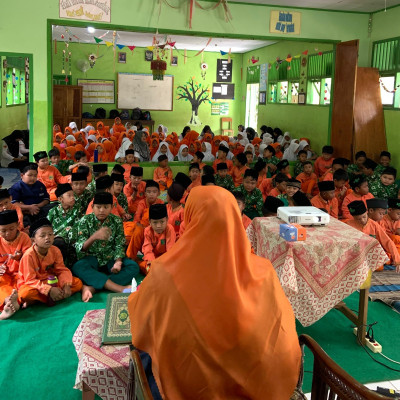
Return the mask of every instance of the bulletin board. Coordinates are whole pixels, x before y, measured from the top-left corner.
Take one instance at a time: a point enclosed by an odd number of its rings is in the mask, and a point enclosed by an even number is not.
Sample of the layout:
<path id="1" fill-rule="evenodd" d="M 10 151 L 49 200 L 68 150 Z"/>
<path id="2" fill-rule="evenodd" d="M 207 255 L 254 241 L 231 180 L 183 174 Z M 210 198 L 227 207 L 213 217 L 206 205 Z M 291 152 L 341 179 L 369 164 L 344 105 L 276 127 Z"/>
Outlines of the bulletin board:
<path id="1" fill-rule="evenodd" d="M 115 104 L 115 84 L 114 80 L 98 80 L 82 79 L 78 79 L 77 82 L 78 86 L 82 86 L 82 104 Z"/>
<path id="2" fill-rule="evenodd" d="M 212 98 L 214 99 L 218 99 L 233 100 L 234 98 L 235 84 L 225 84 L 221 83 L 221 84 L 217 83 L 213 83 Z"/>

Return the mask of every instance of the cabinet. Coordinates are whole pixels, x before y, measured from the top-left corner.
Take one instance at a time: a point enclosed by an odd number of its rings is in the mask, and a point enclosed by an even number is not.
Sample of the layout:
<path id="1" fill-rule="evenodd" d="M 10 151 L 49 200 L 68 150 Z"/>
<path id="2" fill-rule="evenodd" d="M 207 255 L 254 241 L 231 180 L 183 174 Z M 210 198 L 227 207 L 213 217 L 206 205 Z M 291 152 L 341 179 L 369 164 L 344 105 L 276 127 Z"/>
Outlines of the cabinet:
<path id="1" fill-rule="evenodd" d="M 75 86 L 53 85 L 53 124 L 59 124 L 63 132 L 70 122 L 76 122 L 78 129 L 81 129 L 82 123 L 82 86 Z"/>

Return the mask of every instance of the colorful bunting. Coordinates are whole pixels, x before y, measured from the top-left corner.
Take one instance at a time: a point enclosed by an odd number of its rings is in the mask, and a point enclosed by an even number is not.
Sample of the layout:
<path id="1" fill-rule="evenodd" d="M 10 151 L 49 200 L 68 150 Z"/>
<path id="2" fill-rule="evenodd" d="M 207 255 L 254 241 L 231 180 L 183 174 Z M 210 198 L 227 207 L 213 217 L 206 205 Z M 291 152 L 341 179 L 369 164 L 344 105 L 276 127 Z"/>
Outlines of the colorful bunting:
<path id="1" fill-rule="evenodd" d="M 115 45 L 120 49 L 122 49 L 127 46 L 120 44 Z"/>
<path id="2" fill-rule="evenodd" d="M 292 61 L 292 57 L 288 57 L 287 59 L 286 57 L 286 61 L 290 63 Z"/>
<path id="3" fill-rule="evenodd" d="M 302 52 L 303 55 L 307 55 L 308 54 L 308 50 L 306 50 Z"/>
<path id="4" fill-rule="evenodd" d="M 98 43 L 102 42 L 104 40 L 96 37 L 94 37 L 94 38 L 95 42 Z"/>
<path id="5" fill-rule="evenodd" d="M 127 46 L 133 53 L 133 49 L 134 50 L 136 46 Z"/>
<path id="6" fill-rule="evenodd" d="M 148 50 L 153 51 L 154 47 L 155 46 L 147 46 L 147 48 Z"/>
<path id="7" fill-rule="evenodd" d="M 221 50 L 220 52 L 222 56 L 223 55 L 224 57 L 224 55 L 228 54 L 228 53 Z"/>
<path id="8" fill-rule="evenodd" d="M 109 47 L 113 45 L 113 43 L 108 41 L 105 41 L 106 46 Z"/>

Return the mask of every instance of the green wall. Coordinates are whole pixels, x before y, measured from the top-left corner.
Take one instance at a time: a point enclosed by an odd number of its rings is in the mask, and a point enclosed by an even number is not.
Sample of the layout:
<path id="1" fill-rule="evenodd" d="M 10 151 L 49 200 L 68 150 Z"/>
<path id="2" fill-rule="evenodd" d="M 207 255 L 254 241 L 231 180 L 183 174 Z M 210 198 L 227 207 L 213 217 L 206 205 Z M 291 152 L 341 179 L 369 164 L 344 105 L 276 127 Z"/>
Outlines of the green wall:
<path id="1" fill-rule="evenodd" d="M 177 87 L 184 84 L 191 78 L 195 77 L 198 83 L 209 87 L 211 102 L 212 83 L 216 81 L 217 59 L 226 58 L 215 52 L 204 52 L 203 61 L 209 65 L 205 78 L 202 78 L 200 66 L 201 62 L 201 56 L 193 57 L 197 52 L 188 50 L 186 65 L 184 61 L 183 52 L 174 51 L 174 56 L 178 56 L 178 66 L 170 66 L 170 59 L 167 60 L 167 74 L 174 76 L 174 88 L 173 111 L 151 111 L 151 115 L 156 124 L 162 124 L 168 127 L 169 133 L 173 131 L 180 133 L 185 125 L 190 121 L 192 110 L 190 102 L 182 99 L 177 100 Z M 77 85 L 77 79 L 102 79 L 115 80 L 115 98 L 117 102 L 117 76 L 119 72 L 140 73 L 151 73 L 150 62 L 145 61 L 145 48 L 135 48 L 133 53 L 127 48 L 117 51 L 116 59 L 119 51 L 126 52 L 126 64 L 115 62 L 115 71 L 113 70 L 114 60 L 113 49 L 104 45 L 99 45 L 99 56 L 94 67 L 84 73 L 76 68 L 77 60 L 86 59 L 90 53 L 97 54 L 97 45 L 71 43 L 69 49 L 72 54 L 72 84 Z M 232 81 L 235 85 L 235 100 L 226 100 L 229 104 L 229 115 L 233 120 L 233 126 L 237 126 L 240 122 L 240 115 L 242 96 L 241 91 L 242 87 L 241 80 L 242 54 L 235 54 L 232 59 L 233 65 Z M 218 134 L 220 130 L 220 116 L 211 116 L 211 106 L 207 101 L 199 106 L 199 117 L 202 125 L 190 127 L 200 132 L 204 125 L 209 124 L 213 132 Z M 56 55 L 53 48 L 53 74 L 60 75 L 62 70 L 62 50 L 65 46 L 58 42 L 58 50 Z M 103 107 L 107 112 L 107 119 L 111 110 L 117 108 L 117 104 L 83 104 L 83 112 L 89 112 L 94 115 L 96 108 Z"/>
<path id="2" fill-rule="evenodd" d="M 188 29 L 188 9 L 186 5 L 176 9 L 170 8 L 163 1 L 160 18 L 158 12 L 159 0 L 112 0 L 111 24 L 130 27 L 134 30 L 151 28 L 154 33 L 157 27 L 161 33 L 172 29 L 187 33 L 201 33 L 205 36 L 232 35 L 236 36 L 273 37 L 269 32 L 269 13 L 271 9 L 279 9 L 279 7 L 239 4 L 228 2 L 234 20 L 230 23 L 225 22 L 222 7 L 212 11 L 195 10 L 192 31 Z M 47 34 L 47 20 L 51 19 L 60 25 L 59 14 L 59 2 L 52 0 L 42 0 L 38 2 L 22 0 L 15 0 L 11 2 L 3 1 L 1 6 L 0 23 L 2 31 L 8 33 L 0 35 L 0 51 L 33 53 L 33 78 L 34 90 L 33 107 L 34 151 L 49 145 L 48 77 L 51 73 L 48 63 L 47 49 L 49 45 Z M 369 40 L 367 30 L 368 14 L 336 12 L 302 9 L 302 16 L 301 34 L 294 39 L 343 40 L 360 39 L 360 65 L 367 65 Z M 16 25 L 14 19 L 9 17 L 14 14 L 18 9 L 18 20 L 27 22 Z M 209 8 L 212 4 L 207 1 L 200 1 L 203 7 Z M 111 28 L 105 24 L 93 24 L 87 21 L 86 24 Z M 74 20 L 61 20 L 65 25 L 72 24 Z M 174 2 L 175 5 L 183 2 Z"/>
<path id="3" fill-rule="evenodd" d="M 2 86 L 1 82 L 1 95 L 0 118 L 0 139 L 1 139 L 11 133 L 13 130 L 20 129 L 22 130 L 27 129 L 27 105 L 6 106 L 6 90 Z M 2 78 L 1 81 L 2 82 L 6 79 L 2 68 L 3 62 L 3 57 L 0 56 L 0 69 Z"/>
<path id="4" fill-rule="evenodd" d="M 258 128 L 263 125 L 281 128 L 284 132 L 289 131 L 295 138 L 306 137 L 310 138 L 312 147 L 315 151 L 320 152 L 322 146 L 328 144 L 329 110 L 329 106 L 300 105 L 296 104 L 269 104 L 267 101 L 267 105 L 258 105 Z M 288 54 L 294 55 L 301 54 L 304 50 L 309 50 L 309 54 L 314 54 L 318 51 L 329 51 L 333 49 L 333 44 L 328 43 L 282 41 L 273 45 L 243 54 L 244 70 L 245 72 L 248 65 L 247 61 L 253 56 L 256 58 L 259 57 L 259 64 L 275 62 L 276 58 L 285 59 Z M 246 94 L 245 87 L 241 91 Z M 245 110 L 242 110 L 244 116 Z"/>

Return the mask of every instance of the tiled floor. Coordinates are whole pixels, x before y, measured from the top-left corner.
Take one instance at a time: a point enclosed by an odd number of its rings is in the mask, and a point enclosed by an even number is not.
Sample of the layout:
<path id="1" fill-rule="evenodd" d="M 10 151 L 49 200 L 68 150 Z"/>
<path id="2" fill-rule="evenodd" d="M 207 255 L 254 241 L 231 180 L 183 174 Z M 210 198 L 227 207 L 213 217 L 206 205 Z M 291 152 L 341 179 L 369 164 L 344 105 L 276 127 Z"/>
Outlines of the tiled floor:
<path id="1" fill-rule="evenodd" d="M 399 380 L 383 382 L 378 382 L 365 384 L 365 386 L 372 390 L 376 390 L 378 386 L 384 388 L 398 390 L 396 391 L 400 392 L 400 378 Z M 311 400 L 311 393 L 308 393 L 304 395 L 306 395 L 307 399 Z"/>

